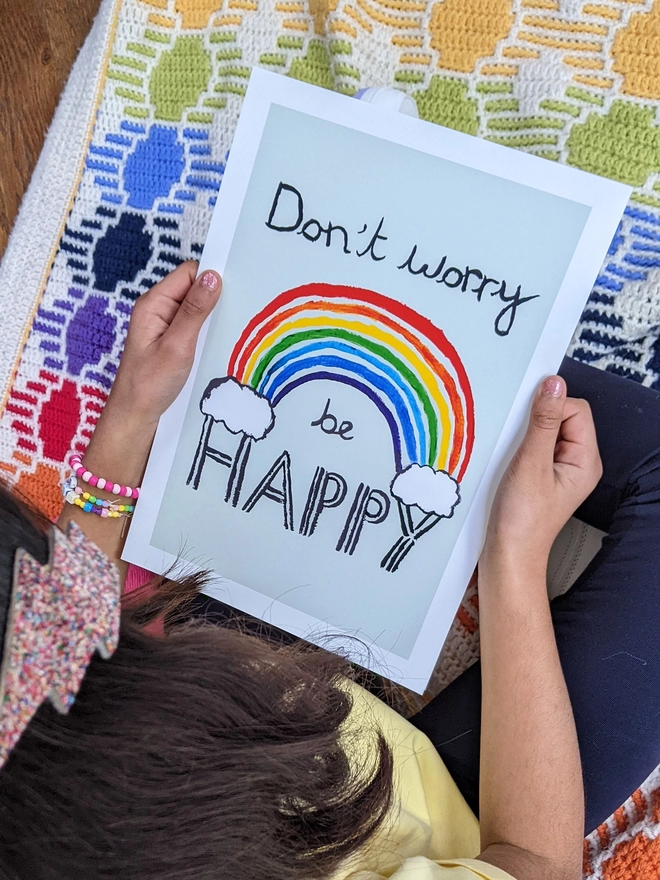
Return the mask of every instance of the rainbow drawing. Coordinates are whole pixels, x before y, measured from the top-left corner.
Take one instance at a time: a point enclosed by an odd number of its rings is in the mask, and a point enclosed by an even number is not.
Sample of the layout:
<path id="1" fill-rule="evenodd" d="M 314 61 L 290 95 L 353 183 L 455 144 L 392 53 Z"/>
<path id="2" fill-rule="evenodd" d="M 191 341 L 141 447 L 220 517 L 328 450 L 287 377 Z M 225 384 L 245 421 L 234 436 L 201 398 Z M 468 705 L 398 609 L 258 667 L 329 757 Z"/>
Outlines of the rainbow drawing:
<path id="1" fill-rule="evenodd" d="M 460 482 L 468 465 L 474 442 L 474 406 L 469 380 L 459 356 L 442 331 L 429 320 L 402 303 L 367 289 L 321 283 L 312 283 L 287 291 L 276 297 L 248 323 L 232 351 L 227 374 L 269 400 L 273 408 L 288 394 L 309 381 L 324 379 L 347 384 L 359 390 L 377 406 L 390 428 L 397 474 L 413 463 L 447 472 Z"/>

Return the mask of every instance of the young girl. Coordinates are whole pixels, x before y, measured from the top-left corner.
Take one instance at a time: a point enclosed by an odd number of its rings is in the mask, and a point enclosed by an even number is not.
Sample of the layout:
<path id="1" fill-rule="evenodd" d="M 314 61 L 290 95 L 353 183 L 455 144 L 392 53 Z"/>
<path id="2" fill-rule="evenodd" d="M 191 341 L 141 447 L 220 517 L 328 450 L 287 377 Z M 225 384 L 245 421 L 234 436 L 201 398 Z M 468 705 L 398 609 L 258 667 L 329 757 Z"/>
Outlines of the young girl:
<path id="1" fill-rule="evenodd" d="M 409 723 L 353 682 L 345 660 L 309 646 L 258 637 L 234 627 L 176 622 L 199 583 L 165 584 L 123 610 L 118 647 L 109 661 L 94 655 L 70 713 L 61 715 L 46 701 L 22 730 L 0 773 L 0 877 L 11 879 L 182 880 L 193 878 L 404 880 L 577 880 L 581 875 L 585 779 L 588 832 L 619 805 L 660 760 L 660 652 L 656 633 L 657 539 L 660 520 L 660 402 L 657 394 L 615 377 L 568 361 L 563 371 L 572 393 L 590 396 L 604 454 L 603 478 L 592 414 L 586 401 L 567 396 L 565 379 L 548 377 L 533 400 L 528 431 L 496 494 L 479 569 L 481 660 Z M 84 468 L 127 486 L 139 485 L 159 417 L 182 388 L 191 368 L 198 332 L 220 295 L 220 278 L 210 271 L 195 280 L 196 264 L 185 263 L 136 302 L 119 374 L 84 459 Z M 19 611 L 48 582 L 55 597 L 66 596 L 74 568 L 101 549 L 125 578 L 127 566 L 119 560 L 124 519 L 96 516 L 68 503 L 58 525 L 70 529 L 68 541 L 54 537 L 8 491 L 0 495 L 0 624 L 10 611 L 4 649 L 3 676 L 13 655 L 28 673 L 42 651 L 18 653 L 16 619 L 32 622 L 42 650 L 55 632 L 67 659 L 67 682 L 77 661 L 81 677 L 88 657 L 70 652 L 57 624 Z M 549 605 L 544 581 L 549 550 L 562 525 L 579 506 L 582 518 L 610 531 L 601 552 L 570 592 Z M 90 567 L 89 589 L 107 597 L 116 574 L 110 563 Z M 142 625 L 165 612 L 166 636 L 148 634 Z M 0 721 L 8 724 L 8 694 Z M 113 498 L 97 487 L 95 497 Z"/>

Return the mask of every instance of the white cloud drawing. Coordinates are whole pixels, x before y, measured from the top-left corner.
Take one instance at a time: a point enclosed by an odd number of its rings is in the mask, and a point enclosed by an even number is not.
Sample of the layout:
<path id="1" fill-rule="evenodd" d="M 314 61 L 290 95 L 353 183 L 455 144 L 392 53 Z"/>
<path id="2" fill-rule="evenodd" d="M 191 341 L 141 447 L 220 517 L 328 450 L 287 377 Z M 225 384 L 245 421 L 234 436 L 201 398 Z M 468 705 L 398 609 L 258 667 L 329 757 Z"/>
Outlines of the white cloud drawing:
<path id="1" fill-rule="evenodd" d="M 391 484 L 391 494 L 407 506 L 416 506 L 426 513 L 434 513 L 441 517 L 450 517 L 455 507 L 460 501 L 459 483 L 445 471 L 436 471 L 432 467 L 412 464 L 394 478 Z"/>
<path id="2" fill-rule="evenodd" d="M 200 408 L 203 414 L 210 416 L 217 422 L 222 422 L 231 433 L 243 433 L 255 440 L 262 440 L 272 428 L 275 420 L 273 409 L 269 401 L 249 387 L 240 383 L 232 377 L 226 377 L 209 383 L 200 402 Z"/>

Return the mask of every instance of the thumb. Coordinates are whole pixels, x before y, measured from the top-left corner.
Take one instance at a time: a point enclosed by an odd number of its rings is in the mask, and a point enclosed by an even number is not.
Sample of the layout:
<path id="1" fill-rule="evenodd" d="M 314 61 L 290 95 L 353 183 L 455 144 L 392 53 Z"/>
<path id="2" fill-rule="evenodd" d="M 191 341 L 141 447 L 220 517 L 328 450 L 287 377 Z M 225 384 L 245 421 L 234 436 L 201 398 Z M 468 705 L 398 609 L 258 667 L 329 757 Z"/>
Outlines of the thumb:
<path id="1" fill-rule="evenodd" d="M 218 301 L 222 284 L 220 277 L 215 271 L 207 270 L 195 280 L 184 298 L 181 302 L 168 330 L 168 335 L 176 339 L 177 343 L 183 347 L 194 348 L 202 325 Z"/>
<path id="2" fill-rule="evenodd" d="M 564 380 L 558 376 L 550 376 L 543 381 L 533 400 L 529 423 L 524 442 L 525 446 L 530 447 L 539 453 L 553 455 L 564 413 L 567 389 Z"/>

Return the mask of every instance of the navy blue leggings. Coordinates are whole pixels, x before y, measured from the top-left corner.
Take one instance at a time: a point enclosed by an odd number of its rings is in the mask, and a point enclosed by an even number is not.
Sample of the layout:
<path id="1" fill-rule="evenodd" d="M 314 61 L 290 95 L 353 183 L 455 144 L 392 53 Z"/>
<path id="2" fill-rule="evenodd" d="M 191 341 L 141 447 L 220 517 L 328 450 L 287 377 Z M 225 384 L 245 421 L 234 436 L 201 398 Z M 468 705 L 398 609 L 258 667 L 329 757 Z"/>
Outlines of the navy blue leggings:
<path id="1" fill-rule="evenodd" d="M 552 602 L 551 607 L 559 653 L 574 712 L 580 746 L 586 796 L 586 833 L 594 829 L 622 804 L 660 762 L 660 394 L 612 374 L 566 359 L 560 373 L 566 379 L 570 396 L 587 398 L 593 411 L 604 470 L 600 484 L 576 514 L 580 519 L 609 533 L 596 557 L 569 591 Z M 471 807 L 478 815 L 479 750 L 481 702 L 480 664 L 475 664 L 410 720 L 432 740 Z"/>

